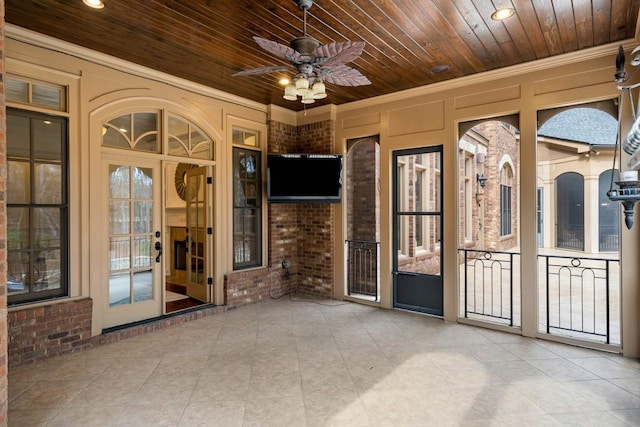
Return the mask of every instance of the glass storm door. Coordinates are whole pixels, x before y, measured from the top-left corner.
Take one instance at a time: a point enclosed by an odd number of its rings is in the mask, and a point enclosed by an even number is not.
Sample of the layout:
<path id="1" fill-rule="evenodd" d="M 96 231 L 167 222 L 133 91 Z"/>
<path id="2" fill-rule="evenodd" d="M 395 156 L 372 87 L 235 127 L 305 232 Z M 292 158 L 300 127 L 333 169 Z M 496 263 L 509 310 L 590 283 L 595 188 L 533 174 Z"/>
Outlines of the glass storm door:
<path id="1" fill-rule="evenodd" d="M 209 260 L 208 253 L 211 248 L 212 228 L 208 222 L 208 214 L 210 201 L 209 188 L 213 186 L 207 184 L 207 167 L 190 168 L 186 173 L 186 191 L 187 219 L 187 295 L 207 303 L 210 299 L 208 282 L 211 275 L 209 271 Z"/>
<path id="2" fill-rule="evenodd" d="M 105 161 L 105 187 L 104 197 L 106 202 L 105 211 L 107 218 L 105 225 L 108 238 L 106 255 L 107 287 L 108 294 L 105 320 L 105 326 L 110 327 L 162 315 L 162 253 L 160 201 L 160 162 L 150 162 L 113 156 Z"/>
<path id="3" fill-rule="evenodd" d="M 394 163 L 393 178 L 394 182 L 393 207 L 393 233 L 394 255 L 393 259 L 394 307 L 426 313 L 439 316 L 443 316 L 443 292 L 441 252 L 442 232 L 441 191 L 442 187 L 441 174 L 441 154 L 442 146 L 399 151 L 393 154 Z"/>

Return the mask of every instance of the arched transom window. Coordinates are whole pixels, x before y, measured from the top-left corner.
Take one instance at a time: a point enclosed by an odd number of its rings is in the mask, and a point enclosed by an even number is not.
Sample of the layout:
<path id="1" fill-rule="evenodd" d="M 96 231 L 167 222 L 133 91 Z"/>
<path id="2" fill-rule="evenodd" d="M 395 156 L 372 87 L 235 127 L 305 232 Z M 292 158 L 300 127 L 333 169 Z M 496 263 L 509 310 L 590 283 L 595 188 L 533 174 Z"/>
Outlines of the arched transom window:
<path id="1" fill-rule="evenodd" d="M 173 156 L 203 159 L 212 159 L 214 151 L 213 142 L 200 127 L 188 120 L 176 114 L 171 113 L 163 115 L 160 110 L 155 111 L 133 112 L 116 117 L 105 122 L 102 127 L 103 141 L 103 146 L 154 153 L 165 153 Z M 166 116 L 166 146 L 163 142 L 161 129 L 165 129 L 162 119 Z"/>

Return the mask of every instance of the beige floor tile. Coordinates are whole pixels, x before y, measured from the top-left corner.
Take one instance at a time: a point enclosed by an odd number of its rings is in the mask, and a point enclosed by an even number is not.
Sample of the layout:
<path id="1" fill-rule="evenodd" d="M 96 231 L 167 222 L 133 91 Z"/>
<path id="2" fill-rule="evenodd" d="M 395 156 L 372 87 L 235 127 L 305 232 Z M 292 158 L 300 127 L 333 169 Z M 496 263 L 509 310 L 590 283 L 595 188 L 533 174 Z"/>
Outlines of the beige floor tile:
<path id="1" fill-rule="evenodd" d="M 305 393 L 306 420 L 309 427 L 367 427 L 373 425 L 370 422 L 364 407 L 357 393 L 343 393 L 333 394 L 329 396 L 322 393 Z"/>
<path id="2" fill-rule="evenodd" d="M 198 381 L 199 376 L 163 375 L 152 375 L 139 389 L 135 394 L 133 403 L 146 405 L 153 404 L 161 405 L 167 402 L 183 403 L 189 401 Z"/>
<path id="3" fill-rule="evenodd" d="M 321 304 L 285 299 L 271 300 L 116 343 L 96 347 L 83 352 L 9 370 L 9 426 L 212 426 L 318 426 L 360 427 L 491 426 L 640 425 L 640 361 L 608 353 L 459 324 L 446 323 L 438 319 L 400 311 L 392 311 L 348 303 Z"/>
<path id="4" fill-rule="evenodd" d="M 127 404 L 137 396 L 138 391 L 144 383 L 146 379 L 139 377 L 116 377 L 110 378 L 106 377 L 94 381 L 88 385 L 68 403 L 67 407 L 95 407 L 99 406 L 110 407 L 117 407 Z"/>
<path id="5" fill-rule="evenodd" d="M 538 359 L 536 360 L 529 360 L 528 362 L 552 378 L 559 381 L 564 381 L 587 380 L 598 379 L 599 377 L 591 372 L 565 359 Z"/>
<path id="6" fill-rule="evenodd" d="M 23 409 L 27 408 L 38 409 L 46 409 L 61 408 L 65 406 L 84 390 L 88 386 L 88 381 L 40 381 L 34 386 L 26 390 L 19 396 L 9 402 L 9 409 Z"/>
<path id="7" fill-rule="evenodd" d="M 590 380 L 588 381 L 573 381 L 565 384 L 569 392 L 577 396 L 581 396 L 592 402 L 592 410 L 602 410 L 606 411 L 618 409 L 640 409 L 640 397 L 634 395 L 612 383 L 604 380 Z"/>
<path id="8" fill-rule="evenodd" d="M 250 375 L 250 371 L 241 371 L 225 370 L 214 374 L 201 376 L 190 398 L 190 401 L 209 401 L 232 400 L 244 400 L 248 392 Z"/>
<path id="9" fill-rule="evenodd" d="M 636 378 L 640 377 L 640 371 L 634 368 L 630 368 L 621 363 L 620 363 L 613 359 L 600 357 L 594 357 L 590 358 L 582 358 L 568 359 L 577 365 L 595 374 L 602 378 L 607 379 L 632 378 Z"/>
<path id="10" fill-rule="evenodd" d="M 130 405 L 124 410 L 113 424 L 113 426 L 144 427 L 152 426 L 155 427 L 170 427 L 177 426 L 185 410 L 186 403 L 181 404 L 168 402 L 164 404 L 141 405 L 137 404 Z"/>
<path id="11" fill-rule="evenodd" d="M 294 397 L 272 398 L 261 398 L 249 399 L 246 404 L 243 423 L 243 427 L 302 427 L 307 426 L 304 402 L 301 395 Z"/>
<path id="12" fill-rule="evenodd" d="M 246 406 L 244 401 L 221 401 L 214 405 L 209 402 L 190 402 L 185 409 L 181 418 L 177 425 L 181 427 L 196 427 L 200 426 L 207 427 L 219 426 L 224 427 L 239 427 L 243 426 L 243 420 Z"/>
<path id="13" fill-rule="evenodd" d="M 604 426 L 611 427 L 627 427 L 630 425 L 616 417 L 613 413 L 604 411 L 600 412 L 595 412 L 591 411 L 589 412 L 563 414 L 558 414 L 554 415 L 554 419 L 564 426 L 595 427 L 600 427 Z"/>
<path id="14" fill-rule="evenodd" d="M 108 407 L 100 406 L 98 407 L 81 407 L 63 408 L 52 420 L 47 423 L 47 427 L 102 427 L 114 425 L 117 419 L 124 411 L 124 406 L 110 406 Z"/>
<path id="15" fill-rule="evenodd" d="M 249 389 L 248 398 L 270 397 L 272 398 L 279 397 L 288 397 L 299 396 L 302 392 L 301 379 L 299 371 L 281 372 L 276 372 L 265 371 L 261 372 L 252 372 L 249 383 Z"/>
<path id="16" fill-rule="evenodd" d="M 7 415 L 9 427 L 36 427 L 45 426 L 60 410 L 59 408 L 53 409 L 36 409 L 32 408 L 24 409 L 12 409 L 10 407 Z"/>

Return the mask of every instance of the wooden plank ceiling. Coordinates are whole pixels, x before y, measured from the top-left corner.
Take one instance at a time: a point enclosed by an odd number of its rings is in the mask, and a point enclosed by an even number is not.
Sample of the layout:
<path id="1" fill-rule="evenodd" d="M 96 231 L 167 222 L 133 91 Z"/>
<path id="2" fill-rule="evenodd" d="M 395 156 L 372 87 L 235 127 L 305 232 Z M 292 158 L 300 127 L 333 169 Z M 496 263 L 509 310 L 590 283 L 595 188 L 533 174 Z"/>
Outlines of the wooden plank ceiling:
<path id="1" fill-rule="evenodd" d="M 330 103 L 340 104 L 512 65 L 632 38 L 636 30 L 640 0 L 316 0 L 307 16 L 307 33 L 324 44 L 334 41 L 364 41 L 366 45 L 362 54 L 348 64 L 359 71 L 371 81 L 372 85 L 348 87 L 327 84 L 328 97 L 312 106 Z M 302 110 L 301 102 L 282 99 L 283 89 L 277 81 L 283 76 L 293 77 L 294 72 L 232 77 L 235 72 L 250 68 L 290 64 L 259 47 L 251 37 L 257 36 L 286 45 L 293 39 L 302 35 L 303 27 L 302 13 L 294 0 L 106 0 L 104 9 L 90 9 L 80 0 L 5 0 L 5 18 L 6 22 L 265 104 L 275 104 L 294 110 Z M 504 21 L 493 21 L 490 16 L 496 6 L 513 6 L 515 15 Z M 432 72 L 437 66 L 446 66 L 450 69 L 442 73 Z"/>

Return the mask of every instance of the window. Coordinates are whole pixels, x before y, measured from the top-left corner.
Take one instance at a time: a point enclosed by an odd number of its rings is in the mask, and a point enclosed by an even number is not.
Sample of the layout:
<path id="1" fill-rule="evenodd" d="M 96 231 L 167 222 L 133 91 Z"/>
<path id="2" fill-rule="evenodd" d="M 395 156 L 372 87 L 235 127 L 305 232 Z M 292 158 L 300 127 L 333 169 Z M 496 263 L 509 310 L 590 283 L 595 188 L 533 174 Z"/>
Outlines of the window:
<path id="1" fill-rule="evenodd" d="M 232 129 L 232 143 L 235 145 L 242 145 L 254 147 L 258 147 L 258 133 L 254 131 L 245 130 L 237 128 Z"/>
<path id="2" fill-rule="evenodd" d="M 512 232 L 512 177 L 511 169 L 506 163 L 501 171 L 500 180 L 500 222 L 501 220 L 500 235 L 503 236 L 510 235 Z"/>
<path id="3" fill-rule="evenodd" d="M 154 153 L 160 153 L 159 122 L 159 112 L 137 112 L 123 115 L 110 120 L 103 125 L 103 145 L 107 147 L 121 148 Z"/>
<path id="4" fill-rule="evenodd" d="M 473 209 L 472 198 L 472 186 L 473 182 L 472 178 L 473 174 L 473 158 L 471 153 L 465 151 L 462 154 L 464 163 L 463 190 L 463 194 L 462 198 L 464 205 L 463 209 L 464 213 L 463 220 L 464 221 L 462 234 L 465 242 L 470 242 L 472 239 L 472 222 L 473 214 L 472 207 Z"/>
<path id="5" fill-rule="evenodd" d="M 396 189 L 397 205 L 398 203 L 397 210 L 401 212 L 409 210 L 407 209 L 408 189 L 406 183 L 407 178 L 406 175 L 406 165 L 402 160 L 398 160 L 396 168 L 396 175 L 397 173 L 396 181 L 397 185 Z M 403 216 L 398 219 L 399 220 L 397 238 L 398 256 L 405 256 L 409 253 L 407 241 L 408 230 L 409 228 L 407 224 L 408 218 Z"/>
<path id="6" fill-rule="evenodd" d="M 7 101 L 15 103 L 26 104 L 53 110 L 66 111 L 65 98 L 65 90 L 62 86 L 51 85 L 33 81 L 21 80 L 14 78 L 7 78 L 6 85 L 6 93 Z"/>
<path id="7" fill-rule="evenodd" d="M 426 181 L 426 175 L 425 168 L 420 163 L 421 154 L 416 161 L 415 184 L 415 212 L 421 212 L 426 210 L 425 198 L 425 192 L 427 188 Z M 415 242 L 417 250 L 425 250 L 425 245 L 424 236 L 426 235 L 425 230 L 426 222 L 422 216 L 418 215 L 415 220 L 416 220 Z"/>
<path id="8" fill-rule="evenodd" d="M 9 304 L 27 302 L 68 295 L 68 239 L 67 126 L 65 118 L 9 108 L 7 114 L 7 277 Z"/>
<path id="9" fill-rule="evenodd" d="M 617 180 L 619 182 L 618 171 L 610 169 L 602 172 L 599 177 L 599 210 L 598 214 L 599 222 L 599 249 L 601 252 L 608 251 L 618 251 L 619 247 L 619 215 L 620 209 L 616 202 L 612 202 L 609 198 L 607 194 L 610 189 L 618 189 Z"/>
<path id="10" fill-rule="evenodd" d="M 233 270 L 255 267 L 261 265 L 262 253 L 262 211 L 261 207 L 262 199 L 261 160 L 261 152 L 242 148 L 234 147 L 233 154 Z"/>
<path id="11" fill-rule="evenodd" d="M 168 114 L 168 154 L 178 156 L 202 159 L 211 159 L 213 154 L 213 142 L 208 138 L 204 132 L 191 122 L 173 114 Z"/>

